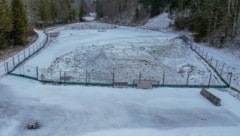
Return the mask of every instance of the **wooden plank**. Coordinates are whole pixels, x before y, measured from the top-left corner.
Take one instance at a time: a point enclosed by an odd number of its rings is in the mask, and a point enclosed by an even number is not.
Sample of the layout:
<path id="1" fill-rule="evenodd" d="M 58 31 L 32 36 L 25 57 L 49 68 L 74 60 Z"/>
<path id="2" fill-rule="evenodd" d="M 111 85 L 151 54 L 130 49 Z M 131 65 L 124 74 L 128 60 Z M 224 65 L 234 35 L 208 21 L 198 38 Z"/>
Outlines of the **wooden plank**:
<path id="1" fill-rule="evenodd" d="M 52 37 L 57 37 L 59 34 L 59 32 L 52 32 L 54 33 L 49 33 L 49 36 Z"/>
<path id="2" fill-rule="evenodd" d="M 127 88 L 128 87 L 128 83 L 126 82 L 114 82 L 113 85 L 113 87 L 122 88 Z"/>
<path id="3" fill-rule="evenodd" d="M 152 89 L 153 87 L 152 82 L 146 81 L 142 81 L 137 84 L 137 88 L 144 89 Z"/>
<path id="4" fill-rule="evenodd" d="M 217 106 L 221 106 L 221 99 L 216 96 L 205 89 L 203 88 L 200 93 L 200 94 L 210 101 L 212 103 Z"/>

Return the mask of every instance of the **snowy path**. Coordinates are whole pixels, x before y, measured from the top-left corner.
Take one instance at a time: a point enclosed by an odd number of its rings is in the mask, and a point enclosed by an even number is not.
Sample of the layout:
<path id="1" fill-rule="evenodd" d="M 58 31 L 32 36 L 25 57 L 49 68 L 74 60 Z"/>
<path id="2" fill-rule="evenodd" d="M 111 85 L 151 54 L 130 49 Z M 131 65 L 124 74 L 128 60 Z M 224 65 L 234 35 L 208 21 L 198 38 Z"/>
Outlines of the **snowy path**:
<path id="1" fill-rule="evenodd" d="M 182 136 L 189 135 L 220 136 L 237 136 L 240 131 L 240 113 L 239 108 L 240 102 L 227 94 L 213 89 L 211 91 L 222 99 L 222 107 L 216 107 L 205 99 L 199 94 L 200 89 L 177 89 L 165 88 L 149 90 L 123 89 L 104 88 L 98 87 L 64 86 L 60 86 L 42 85 L 37 82 L 15 77 L 9 76 L 0 80 L 0 135 L 3 136 L 50 136 L 98 136 L 103 135 L 107 136 L 124 135 L 128 136 L 137 135 L 143 136 L 154 135 L 178 135 Z M 32 131 L 24 127 L 29 120 L 38 120 L 41 124 L 41 129 Z"/>

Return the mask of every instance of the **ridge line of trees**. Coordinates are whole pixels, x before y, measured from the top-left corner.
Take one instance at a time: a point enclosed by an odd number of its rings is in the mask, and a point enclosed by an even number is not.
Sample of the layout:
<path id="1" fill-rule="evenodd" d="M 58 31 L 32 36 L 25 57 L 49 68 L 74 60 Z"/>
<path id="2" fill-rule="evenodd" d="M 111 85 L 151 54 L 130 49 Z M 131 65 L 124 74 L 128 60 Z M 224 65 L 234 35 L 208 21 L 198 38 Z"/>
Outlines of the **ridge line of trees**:
<path id="1" fill-rule="evenodd" d="M 7 48 L 10 44 L 11 46 L 16 45 L 22 45 L 26 42 L 27 36 L 27 29 L 28 27 L 27 22 L 27 18 L 25 8 L 22 0 L 13 0 L 10 2 L 6 0 L 0 0 L 0 49 L 2 49 Z"/>
<path id="2" fill-rule="evenodd" d="M 25 45 L 27 41 L 28 36 L 33 33 L 33 26 L 40 27 L 40 28 L 56 24 L 70 23 L 72 22 L 83 21 L 82 17 L 86 14 L 86 10 L 89 10 L 87 4 L 94 6 L 94 1 L 90 3 L 91 0 L 0 0 L 0 49 L 4 49 L 11 46 Z"/>
<path id="3" fill-rule="evenodd" d="M 205 41 L 209 42 L 213 45 L 218 47 L 222 47 L 225 42 L 236 40 L 236 36 L 240 35 L 240 0 L 116 0 L 118 1 L 110 0 L 96 0 L 96 6 L 97 18 L 110 23 L 127 24 L 143 24 L 150 18 L 158 15 L 163 12 L 168 12 L 170 17 L 174 20 L 174 27 L 178 30 L 188 29 L 193 32 L 196 41 Z"/>

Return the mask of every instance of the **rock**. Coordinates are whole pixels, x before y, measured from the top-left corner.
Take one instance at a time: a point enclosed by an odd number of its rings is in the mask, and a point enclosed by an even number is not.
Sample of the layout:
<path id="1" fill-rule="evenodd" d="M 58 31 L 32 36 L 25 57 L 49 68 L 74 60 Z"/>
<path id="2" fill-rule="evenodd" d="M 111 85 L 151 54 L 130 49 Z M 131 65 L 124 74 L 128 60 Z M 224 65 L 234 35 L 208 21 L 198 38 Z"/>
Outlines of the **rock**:
<path id="1" fill-rule="evenodd" d="M 40 127 L 40 125 L 38 121 L 31 121 L 27 123 L 26 128 L 30 130 L 37 129 L 41 128 Z"/>

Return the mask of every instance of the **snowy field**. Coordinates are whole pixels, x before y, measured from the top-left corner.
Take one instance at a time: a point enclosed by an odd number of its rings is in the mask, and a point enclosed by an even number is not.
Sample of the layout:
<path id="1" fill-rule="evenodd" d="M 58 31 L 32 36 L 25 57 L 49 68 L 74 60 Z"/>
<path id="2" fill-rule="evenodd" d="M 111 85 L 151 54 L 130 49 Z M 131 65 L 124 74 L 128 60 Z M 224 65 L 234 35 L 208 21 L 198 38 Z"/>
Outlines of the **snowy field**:
<path id="1" fill-rule="evenodd" d="M 148 90 L 126 89 L 118 89 L 99 87 L 63 86 L 44 85 L 34 81 L 10 76 L 0 79 L 0 136 L 104 136 L 157 136 L 161 135 L 176 136 L 238 136 L 240 132 L 240 110 L 239 112 L 240 101 L 225 93 L 211 88 L 210 91 L 222 99 L 222 106 L 216 107 L 200 95 L 200 89 L 178 89 L 164 88 Z M 34 130 L 27 130 L 25 125 L 32 121 L 38 121 L 40 124 L 40 129 Z"/>
<path id="2" fill-rule="evenodd" d="M 216 107 L 200 95 L 200 89 L 174 88 L 161 88 L 149 90 L 141 90 L 132 88 L 124 89 L 101 87 L 67 86 L 51 85 L 44 84 L 31 80 L 10 76 L 0 78 L 0 136 L 158 136 L 162 135 L 173 136 L 238 136 L 240 132 L 240 101 L 230 95 L 222 90 L 208 89 L 214 94 L 221 98 L 222 102 L 222 106 Z M 206 64 L 182 42 L 178 35 L 168 32 L 164 33 L 136 28 L 126 27 L 95 23 L 84 23 L 82 24 L 74 24 L 49 30 L 49 33 L 55 32 L 59 32 L 59 36 L 50 40 L 50 44 L 13 72 L 20 73 L 23 71 L 31 73 L 30 67 L 46 68 L 46 70 L 38 74 L 45 74 L 49 71 L 57 73 L 65 71 L 71 71 L 74 73 L 84 73 L 88 71 L 92 73 L 115 73 L 115 81 L 124 81 L 131 82 L 139 77 L 140 72 L 143 79 L 158 80 L 162 81 L 163 70 L 166 74 L 166 80 L 170 83 L 176 83 L 185 84 L 188 73 L 190 84 L 207 84 L 210 73 L 214 74 L 211 84 L 222 84 L 218 78 Z M 27 130 L 26 125 L 30 122 L 35 121 L 39 122 L 41 128 L 34 130 Z"/>
<path id="3" fill-rule="evenodd" d="M 51 43 L 41 52 L 30 60 L 25 63 L 24 66 L 37 67 L 41 70 L 40 74 L 41 78 L 45 78 L 52 73 L 49 77 L 58 79 L 62 72 L 69 73 L 68 77 L 73 79 L 76 75 L 75 72 L 84 82 L 85 80 L 86 71 L 89 72 L 91 77 L 100 77 L 97 79 L 90 79 L 94 82 L 112 82 L 112 73 L 114 73 L 114 82 L 127 82 L 131 84 L 134 80 L 139 79 L 140 75 L 142 80 L 150 80 L 158 82 L 159 84 L 163 83 L 163 74 L 164 76 L 165 84 L 174 84 L 185 85 L 189 74 L 189 80 L 188 84 L 197 85 L 208 85 L 210 76 L 212 72 L 211 85 L 223 85 L 223 84 L 207 65 L 190 50 L 188 46 L 184 44 L 177 34 L 158 32 L 144 29 L 128 27 L 116 26 L 107 24 L 95 23 L 82 23 L 78 24 L 72 24 L 49 31 L 49 33 L 58 32 L 59 36 L 51 40 Z M 14 72 L 18 73 L 27 68 L 21 68 L 21 67 Z"/>

